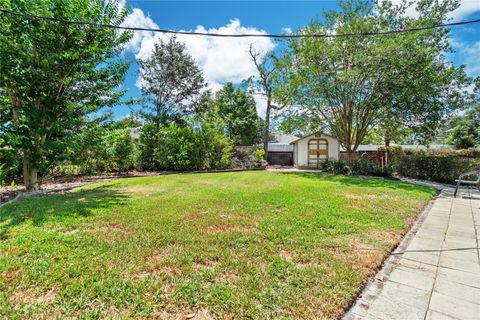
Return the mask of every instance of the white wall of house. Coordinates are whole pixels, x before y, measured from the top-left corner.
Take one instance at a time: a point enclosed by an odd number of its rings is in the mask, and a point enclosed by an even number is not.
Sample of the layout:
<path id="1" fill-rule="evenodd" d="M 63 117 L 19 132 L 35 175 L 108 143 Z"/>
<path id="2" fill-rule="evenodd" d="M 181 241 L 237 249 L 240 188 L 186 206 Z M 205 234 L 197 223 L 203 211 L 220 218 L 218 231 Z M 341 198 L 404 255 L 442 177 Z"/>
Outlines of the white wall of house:
<path id="1" fill-rule="evenodd" d="M 339 160 L 339 144 L 338 139 L 330 136 L 324 135 L 317 135 L 313 134 L 298 140 L 295 143 L 295 148 L 294 161 L 296 167 L 308 167 L 308 141 L 312 139 L 324 139 L 328 141 L 328 159 L 333 160 Z"/>

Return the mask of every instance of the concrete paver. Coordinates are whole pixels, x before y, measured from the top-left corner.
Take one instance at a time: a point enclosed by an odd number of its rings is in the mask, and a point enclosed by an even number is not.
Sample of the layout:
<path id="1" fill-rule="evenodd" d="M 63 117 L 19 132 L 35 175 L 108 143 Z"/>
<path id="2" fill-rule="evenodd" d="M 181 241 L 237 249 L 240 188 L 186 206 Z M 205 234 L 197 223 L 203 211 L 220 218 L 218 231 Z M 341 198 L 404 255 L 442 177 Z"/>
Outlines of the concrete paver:
<path id="1" fill-rule="evenodd" d="M 368 285 L 355 304 L 345 316 L 345 319 L 447 319 L 480 319 L 480 193 L 476 191 L 462 192 L 460 197 L 453 198 L 451 189 L 444 189 L 428 210 L 424 213 L 393 254 L 388 259 L 373 281 Z"/>

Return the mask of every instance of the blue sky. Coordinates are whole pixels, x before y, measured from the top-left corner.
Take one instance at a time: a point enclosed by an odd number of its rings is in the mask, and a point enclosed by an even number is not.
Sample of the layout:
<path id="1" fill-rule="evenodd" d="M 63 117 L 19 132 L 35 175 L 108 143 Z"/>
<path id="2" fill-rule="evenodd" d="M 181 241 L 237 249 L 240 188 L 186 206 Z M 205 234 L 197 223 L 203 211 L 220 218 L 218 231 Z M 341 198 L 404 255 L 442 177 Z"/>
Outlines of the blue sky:
<path id="1" fill-rule="evenodd" d="M 177 30 L 191 30 L 211 32 L 236 33 L 282 33 L 301 28 L 314 18 L 321 16 L 322 11 L 337 8 L 337 1 L 128 1 L 132 11 L 124 25 Z M 248 55 L 248 47 L 252 42 L 258 51 L 275 50 L 277 45 L 274 41 L 263 38 L 232 39 L 184 36 L 178 39 L 185 43 L 190 53 L 195 59 L 202 70 L 213 91 L 217 90 L 227 81 L 237 83 L 255 72 Z M 451 42 L 456 52 L 449 57 L 456 64 L 466 64 L 468 73 L 473 76 L 480 76 L 480 23 L 463 27 L 452 27 Z M 126 56 L 133 62 L 122 88 L 128 89 L 125 98 L 139 97 L 136 58 L 145 58 L 151 52 L 154 42 L 163 35 L 137 31 L 126 52 Z M 460 21 L 480 18 L 480 0 L 463 0 L 460 8 L 452 14 L 453 21 Z M 123 117 L 131 112 L 129 107 L 121 106 L 114 109 L 115 119 Z M 257 105 L 260 115 L 264 109 L 262 100 L 258 100 Z M 413 7 L 408 15 L 416 15 Z"/>

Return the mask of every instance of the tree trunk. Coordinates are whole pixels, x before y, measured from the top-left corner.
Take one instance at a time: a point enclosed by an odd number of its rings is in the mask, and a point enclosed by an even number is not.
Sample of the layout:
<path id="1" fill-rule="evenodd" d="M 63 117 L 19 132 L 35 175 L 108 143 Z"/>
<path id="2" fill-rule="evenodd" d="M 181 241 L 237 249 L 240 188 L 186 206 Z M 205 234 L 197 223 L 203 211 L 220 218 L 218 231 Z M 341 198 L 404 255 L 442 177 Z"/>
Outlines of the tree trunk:
<path id="1" fill-rule="evenodd" d="M 264 156 L 264 160 L 267 160 L 268 147 L 269 137 L 269 129 L 270 119 L 271 103 L 270 99 L 267 99 L 267 104 L 265 122 L 265 126 L 263 134 L 263 142 Z"/>
<path id="2" fill-rule="evenodd" d="M 24 184 L 27 191 L 30 191 L 39 190 L 38 177 L 38 169 L 33 167 L 29 155 L 29 151 L 27 150 L 23 150 L 22 156 L 23 168 L 23 172 Z"/>
<path id="3" fill-rule="evenodd" d="M 387 132 L 385 132 L 384 139 L 384 141 L 385 147 L 389 147 L 391 142 L 390 134 Z"/>
<path id="4" fill-rule="evenodd" d="M 347 163 L 350 167 L 351 166 L 354 164 L 355 156 L 355 151 L 354 151 L 349 148 L 346 150 L 347 156 Z"/>

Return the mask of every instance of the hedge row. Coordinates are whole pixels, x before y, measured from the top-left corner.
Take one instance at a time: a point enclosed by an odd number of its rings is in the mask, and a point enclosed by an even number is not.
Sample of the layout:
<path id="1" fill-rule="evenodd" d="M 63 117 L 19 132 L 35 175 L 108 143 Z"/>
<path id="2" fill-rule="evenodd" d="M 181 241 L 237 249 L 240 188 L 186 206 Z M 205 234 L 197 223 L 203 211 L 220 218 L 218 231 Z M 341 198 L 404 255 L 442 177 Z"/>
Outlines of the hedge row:
<path id="1" fill-rule="evenodd" d="M 402 176 L 419 179 L 448 183 L 454 183 L 455 179 L 462 173 L 469 171 L 480 169 L 480 157 L 476 157 L 473 152 L 466 155 L 455 151 L 447 152 L 449 151 L 419 152 L 405 151 L 394 154 L 393 163 L 395 171 Z"/>

